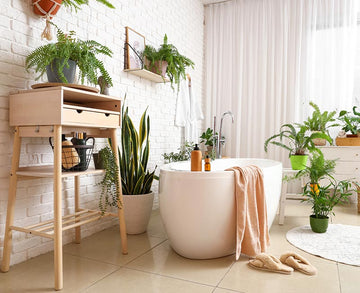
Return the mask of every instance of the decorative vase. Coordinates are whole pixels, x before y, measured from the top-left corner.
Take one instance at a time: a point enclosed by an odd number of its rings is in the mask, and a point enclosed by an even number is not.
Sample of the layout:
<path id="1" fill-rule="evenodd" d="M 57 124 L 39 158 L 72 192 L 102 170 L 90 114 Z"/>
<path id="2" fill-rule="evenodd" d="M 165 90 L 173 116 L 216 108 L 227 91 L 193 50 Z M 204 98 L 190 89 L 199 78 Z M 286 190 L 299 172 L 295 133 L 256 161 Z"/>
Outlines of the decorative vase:
<path id="1" fill-rule="evenodd" d="M 140 234 L 145 232 L 147 228 L 150 218 L 152 210 L 154 195 L 153 191 L 147 194 L 133 195 L 123 195 L 124 205 L 124 210 L 126 226 L 127 234 Z"/>
<path id="2" fill-rule="evenodd" d="M 51 64 L 46 66 L 46 71 L 49 83 L 50 82 L 63 83 L 63 82 L 58 74 L 55 59 L 54 59 Z M 73 83 L 75 79 L 76 67 L 76 62 L 72 60 L 68 60 L 69 67 L 65 66 L 64 65 L 63 72 L 63 73 L 69 83 Z"/>
<path id="3" fill-rule="evenodd" d="M 326 232 L 328 227 L 329 217 L 326 216 L 321 218 L 316 218 L 315 215 L 311 215 L 310 218 L 310 225 L 313 232 L 318 233 L 324 233 Z"/>
<path id="4" fill-rule="evenodd" d="M 34 5 L 33 9 L 34 13 L 38 15 L 45 16 L 49 15 L 50 17 L 51 18 L 56 15 L 56 14 L 60 8 L 63 1 L 64 0 L 32 0 L 32 4 Z"/>
<path id="5" fill-rule="evenodd" d="M 291 165 L 293 170 L 301 170 L 305 169 L 308 158 L 308 155 L 291 155 L 290 158 Z"/>

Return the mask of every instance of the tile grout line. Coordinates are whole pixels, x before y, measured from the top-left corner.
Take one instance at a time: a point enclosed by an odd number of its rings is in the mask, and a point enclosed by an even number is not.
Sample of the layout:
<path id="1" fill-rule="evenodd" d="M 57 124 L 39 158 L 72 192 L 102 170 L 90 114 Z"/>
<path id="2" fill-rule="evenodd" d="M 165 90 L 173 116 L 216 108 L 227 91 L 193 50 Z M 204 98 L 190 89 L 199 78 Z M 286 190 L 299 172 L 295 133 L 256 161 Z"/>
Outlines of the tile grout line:
<path id="1" fill-rule="evenodd" d="M 222 282 L 225 277 L 229 272 L 236 262 L 237 261 L 233 261 L 229 268 L 228 269 L 223 276 L 216 285 L 216 288 L 222 288 L 220 287 L 219 286 L 221 282 Z M 234 292 L 236 292 L 235 290 Z"/>
<path id="2" fill-rule="evenodd" d="M 145 273 L 159 276 L 172 279 L 183 281 L 190 283 L 197 284 L 197 285 L 201 285 L 209 287 L 216 289 L 216 287 L 215 286 L 203 283 L 194 281 L 181 278 L 167 275 L 164 275 L 159 273 L 146 271 L 144 270 L 132 268 L 127 267 L 123 267 L 123 268 L 131 270 Z"/>

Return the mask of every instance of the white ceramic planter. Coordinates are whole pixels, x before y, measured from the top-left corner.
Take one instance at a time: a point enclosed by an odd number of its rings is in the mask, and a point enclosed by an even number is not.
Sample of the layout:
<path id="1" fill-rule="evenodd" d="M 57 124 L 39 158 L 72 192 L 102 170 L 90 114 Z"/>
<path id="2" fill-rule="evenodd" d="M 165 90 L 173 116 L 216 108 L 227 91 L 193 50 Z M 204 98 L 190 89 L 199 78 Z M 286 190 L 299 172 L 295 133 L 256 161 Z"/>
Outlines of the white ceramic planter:
<path id="1" fill-rule="evenodd" d="M 127 234 L 140 234 L 145 232 L 147 228 L 150 218 L 152 210 L 154 195 L 153 191 L 152 193 L 137 195 L 123 195 L 124 205 L 124 210 L 126 226 Z"/>

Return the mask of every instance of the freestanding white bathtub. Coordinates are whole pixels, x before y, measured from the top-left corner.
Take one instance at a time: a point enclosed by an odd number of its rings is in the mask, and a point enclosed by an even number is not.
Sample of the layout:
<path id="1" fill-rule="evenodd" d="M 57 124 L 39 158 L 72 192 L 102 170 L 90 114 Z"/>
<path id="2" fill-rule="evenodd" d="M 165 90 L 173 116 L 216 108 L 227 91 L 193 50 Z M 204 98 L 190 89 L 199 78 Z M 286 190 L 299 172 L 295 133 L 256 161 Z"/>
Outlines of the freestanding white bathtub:
<path id="1" fill-rule="evenodd" d="M 282 176 L 282 166 L 281 162 L 263 159 L 238 159 L 223 159 L 212 161 L 212 172 L 190 172 L 190 162 L 180 162 L 168 164 L 162 167 L 160 171 L 159 196 L 161 217 L 172 248 L 179 254 L 185 257 L 195 259 L 205 259 L 225 256 L 235 252 L 235 211 L 234 180 L 233 172 L 223 170 L 233 166 L 257 165 L 262 169 L 264 176 L 264 184 L 267 208 L 268 223 L 269 229 L 275 217 L 280 197 Z"/>

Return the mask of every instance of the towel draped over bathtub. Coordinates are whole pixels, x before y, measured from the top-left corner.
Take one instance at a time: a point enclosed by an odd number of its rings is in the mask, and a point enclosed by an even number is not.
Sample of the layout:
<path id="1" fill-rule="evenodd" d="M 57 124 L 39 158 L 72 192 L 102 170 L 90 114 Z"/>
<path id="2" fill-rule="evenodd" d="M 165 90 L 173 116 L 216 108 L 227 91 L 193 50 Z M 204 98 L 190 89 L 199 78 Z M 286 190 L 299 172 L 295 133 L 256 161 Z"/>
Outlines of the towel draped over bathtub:
<path id="1" fill-rule="evenodd" d="M 236 212 L 236 260 L 238 260 L 241 253 L 254 258 L 259 253 L 265 252 L 269 244 L 269 238 L 267 218 L 267 212 L 262 171 L 259 167 L 252 165 L 241 167 L 233 167 L 225 170 L 234 172 L 235 186 Z"/>

